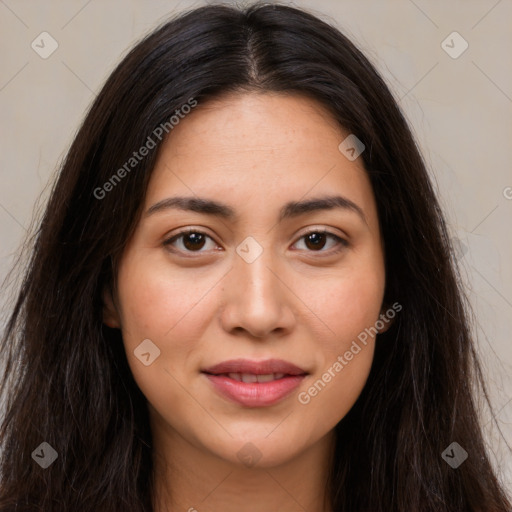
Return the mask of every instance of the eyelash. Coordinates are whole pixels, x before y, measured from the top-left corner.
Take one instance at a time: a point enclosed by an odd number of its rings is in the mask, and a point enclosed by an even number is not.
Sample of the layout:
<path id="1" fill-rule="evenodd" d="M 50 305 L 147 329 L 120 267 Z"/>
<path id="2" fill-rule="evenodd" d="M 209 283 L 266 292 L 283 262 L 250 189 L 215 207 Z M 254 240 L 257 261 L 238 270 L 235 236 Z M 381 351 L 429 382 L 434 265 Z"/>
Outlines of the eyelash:
<path id="1" fill-rule="evenodd" d="M 299 241 L 311 234 L 324 234 L 335 239 L 338 245 L 338 249 L 323 251 L 325 250 L 314 251 L 310 250 L 306 252 L 317 253 L 328 253 L 332 255 L 340 252 L 350 244 L 344 239 L 324 229 L 314 229 L 300 236 Z M 166 247 L 170 246 L 175 241 L 180 238 L 193 233 L 203 235 L 213 240 L 211 236 L 201 230 L 192 228 L 189 228 L 174 235 L 170 238 L 164 241 L 163 244 Z M 170 249 L 174 252 L 185 252 L 191 254 L 205 252 L 201 250 L 197 251 L 185 251 Z"/>

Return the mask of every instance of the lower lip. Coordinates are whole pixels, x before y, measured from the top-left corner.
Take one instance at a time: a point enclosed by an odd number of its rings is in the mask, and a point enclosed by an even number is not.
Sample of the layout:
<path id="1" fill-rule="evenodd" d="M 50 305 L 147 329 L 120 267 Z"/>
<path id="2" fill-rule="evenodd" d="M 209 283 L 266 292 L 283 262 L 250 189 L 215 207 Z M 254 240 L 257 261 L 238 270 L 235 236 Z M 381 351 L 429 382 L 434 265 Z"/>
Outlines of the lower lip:
<path id="1" fill-rule="evenodd" d="M 209 380 L 220 394 L 229 399 L 242 405 L 250 407 L 262 407 L 272 405 L 282 400 L 298 387 L 306 375 L 288 376 L 273 381 L 261 383 L 246 383 L 232 379 L 228 377 L 219 375 L 213 375 L 204 373 Z"/>

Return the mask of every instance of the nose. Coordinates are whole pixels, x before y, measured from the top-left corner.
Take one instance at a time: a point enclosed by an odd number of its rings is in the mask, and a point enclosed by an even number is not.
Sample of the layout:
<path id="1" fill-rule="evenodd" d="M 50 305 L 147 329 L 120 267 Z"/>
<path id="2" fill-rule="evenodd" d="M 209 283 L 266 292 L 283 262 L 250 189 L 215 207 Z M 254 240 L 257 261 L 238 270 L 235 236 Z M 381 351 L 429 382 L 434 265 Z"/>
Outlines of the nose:
<path id="1" fill-rule="evenodd" d="M 229 333 L 245 332 L 256 338 L 268 338 L 274 335 L 284 335 L 292 330 L 296 320 L 293 305 L 295 297 L 291 289 L 291 283 L 286 283 L 285 276 L 281 277 L 270 250 L 264 250 L 262 254 L 254 261 L 250 263 L 236 256 L 232 270 L 227 274 L 223 290 L 223 301 L 224 307 L 221 313 L 221 322 L 224 329 Z"/>

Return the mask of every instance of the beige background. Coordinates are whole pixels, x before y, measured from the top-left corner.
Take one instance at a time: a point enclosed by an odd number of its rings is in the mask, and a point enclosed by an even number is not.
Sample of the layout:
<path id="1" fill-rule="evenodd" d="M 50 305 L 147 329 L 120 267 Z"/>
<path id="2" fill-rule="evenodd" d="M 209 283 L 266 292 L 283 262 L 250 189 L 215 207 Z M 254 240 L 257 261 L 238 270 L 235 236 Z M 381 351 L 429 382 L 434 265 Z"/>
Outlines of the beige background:
<path id="1" fill-rule="evenodd" d="M 478 321 L 475 329 L 503 439 L 498 436 L 498 429 L 487 422 L 488 438 L 504 480 L 512 490 L 512 457 L 504 440 L 512 447 L 512 351 L 510 334 L 512 326 L 512 174 L 510 165 L 512 149 L 512 70 L 510 52 L 512 45 L 512 0 L 449 1 L 401 0 L 390 1 L 298 0 L 291 5 L 303 6 L 340 28 L 359 45 L 384 76 L 411 123 L 437 187 L 459 250 L 459 258 Z M 112 0 L 52 1 L 0 0 L 0 35 L 2 64 L 0 68 L 0 279 L 6 276 L 30 225 L 36 201 L 56 169 L 88 107 L 111 70 L 132 43 L 170 15 L 206 2 Z M 30 45 L 45 30 L 58 42 L 57 51 L 43 60 Z M 455 60 L 444 51 L 442 42 L 456 30 L 470 46 Z M 451 36 L 445 42 L 457 53 L 463 42 Z M 0 300 L 5 315 L 5 294 Z"/>

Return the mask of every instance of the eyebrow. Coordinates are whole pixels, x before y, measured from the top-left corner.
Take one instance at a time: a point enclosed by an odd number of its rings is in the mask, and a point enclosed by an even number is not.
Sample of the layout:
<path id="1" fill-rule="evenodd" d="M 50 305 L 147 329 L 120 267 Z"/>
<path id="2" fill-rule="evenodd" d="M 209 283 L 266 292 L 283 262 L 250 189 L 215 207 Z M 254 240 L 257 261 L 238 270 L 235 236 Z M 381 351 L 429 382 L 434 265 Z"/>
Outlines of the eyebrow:
<path id="1" fill-rule="evenodd" d="M 151 206 L 144 215 L 149 216 L 153 214 L 171 209 L 176 209 L 214 216 L 230 221 L 234 222 L 238 220 L 238 216 L 235 210 L 227 204 L 206 198 L 194 197 L 178 196 L 164 199 Z M 348 198 L 337 195 L 335 196 L 324 196 L 302 201 L 292 201 L 287 203 L 281 208 L 278 221 L 297 217 L 306 213 L 337 208 L 354 212 L 367 224 L 366 218 L 362 208 Z"/>

